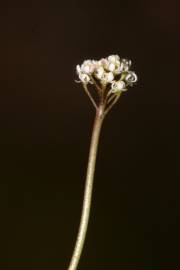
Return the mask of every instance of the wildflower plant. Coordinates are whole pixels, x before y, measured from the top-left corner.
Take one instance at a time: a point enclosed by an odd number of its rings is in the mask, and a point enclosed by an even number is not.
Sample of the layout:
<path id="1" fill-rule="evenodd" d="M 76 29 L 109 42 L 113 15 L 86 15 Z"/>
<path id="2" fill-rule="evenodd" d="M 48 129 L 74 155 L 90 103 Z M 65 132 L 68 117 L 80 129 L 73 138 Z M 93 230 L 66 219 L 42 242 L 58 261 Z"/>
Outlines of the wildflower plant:
<path id="1" fill-rule="evenodd" d="M 95 108 L 96 112 L 92 134 L 87 171 L 84 195 L 83 205 L 81 219 L 75 247 L 68 270 L 75 270 L 77 269 L 80 258 L 84 244 L 85 239 L 88 225 L 90 211 L 92 194 L 96 159 L 100 133 L 102 125 L 104 119 L 107 114 L 117 102 L 123 92 L 127 91 L 128 87 L 134 85 L 137 80 L 137 76 L 135 72 L 130 70 L 131 66 L 131 61 L 126 59 L 122 59 L 117 55 L 110 55 L 109 57 L 98 60 L 86 60 L 80 65 L 76 65 L 76 70 L 79 80 L 75 82 L 81 83 L 86 93 L 90 99 L 92 103 Z M 93 98 L 92 91 L 88 90 L 90 85 L 94 86 L 97 93 L 97 98 Z"/>

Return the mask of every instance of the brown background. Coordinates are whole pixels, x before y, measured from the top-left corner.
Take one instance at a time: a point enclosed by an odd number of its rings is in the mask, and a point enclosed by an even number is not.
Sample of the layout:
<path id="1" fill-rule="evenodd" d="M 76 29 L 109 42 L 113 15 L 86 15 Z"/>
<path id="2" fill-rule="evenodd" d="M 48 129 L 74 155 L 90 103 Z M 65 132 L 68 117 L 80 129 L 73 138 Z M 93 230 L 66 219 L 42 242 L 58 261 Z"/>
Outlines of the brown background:
<path id="1" fill-rule="evenodd" d="M 1 187 L 0 192 L 1 222 L 1 269 L 36 270 L 66 270 L 71 256 L 79 222 L 91 128 L 93 123 L 94 111 L 81 86 L 75 83 L 75 66 L 88 58 L 98 59 L 114 53 L 131 59 L 139 78 L 138 84 L 123 95 L 119 103 L 113 110 L 104 123 L 99 150 L 90 224 L 84 250 L 79 269 L 115 269 L 132 270 L 179 269 L 179 220 L 180 214 L 179 175 L 179 65 L 177 60 L 178 42 L 177 2 L 173 0 L 169 1 L 119 1 L 117 5 L 112 2 L 80 2 L 42 1 L 9 1 L 1 8 L 0 77 L 1 81 L 0 96 Z"/>

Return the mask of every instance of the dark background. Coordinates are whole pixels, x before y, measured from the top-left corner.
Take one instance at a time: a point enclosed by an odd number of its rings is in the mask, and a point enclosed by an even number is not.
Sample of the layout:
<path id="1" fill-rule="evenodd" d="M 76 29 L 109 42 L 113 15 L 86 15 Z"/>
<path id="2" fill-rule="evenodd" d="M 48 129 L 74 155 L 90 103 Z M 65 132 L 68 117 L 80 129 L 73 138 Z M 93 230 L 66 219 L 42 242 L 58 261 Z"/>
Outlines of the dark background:
<path id="1" fill-rule="evenodd" d="M 78 269 L 116 269 L 131 270 L 180 269 L 179 252 L 180 240 L 179 227 L 180 223 L 179 160 L 179 70 L 177 55 L 179 49 L 178 40 L 177 4 L 176 0 L 166 1 L 161 0 L 141 1 L 120 1 L 116 4 L 112 2 L 80 2 L 42 1 L 7 1 L 0 10 L 1 17 L 0 60 L 1 64 L 0 75 L 1 82 L 0 93 L 0 144 L 1 161 L 0 178 L 1 244 L 2 248 L 0 264 L 2 269 L 35 270 L 66 270 L 72 253 L 80 217 L 90 136 L 94 115 L 94 111 L 81 86 L 75 83 L 75 66 L 87 58 L 98 59 L 114 53 L 130 59 L 139 78 L 137 85 L 124 94 L 119 103 L 108 116 L 103 127 L 99 149 L 90 223 L 84 250 Z"/>

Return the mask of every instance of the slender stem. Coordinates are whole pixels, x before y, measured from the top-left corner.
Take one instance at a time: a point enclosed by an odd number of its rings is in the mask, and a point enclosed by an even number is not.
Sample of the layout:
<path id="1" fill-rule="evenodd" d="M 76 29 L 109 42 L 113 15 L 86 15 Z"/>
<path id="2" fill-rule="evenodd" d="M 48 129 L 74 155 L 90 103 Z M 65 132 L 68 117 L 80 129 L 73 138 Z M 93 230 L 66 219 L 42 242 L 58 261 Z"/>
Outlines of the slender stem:
<path id="1" fill-rule="evenodd" d="M 107 104 L 109 104 L 116 96 L 117 95 L 113 94 L 110 96 L 109 97 L 107 100 Z"/>
<path id="2" fill-rule="evenodd" d="M 80 259 L 83 248 L 87 230 L 90 212 L 91 204 L 92 193 L 95 168 L 99 138 L 102 124 L 104 116 L 104 106 L 100 105 L 96 112 L 96 115 L 93 128 L 91 141 L 90 148 L 86 179 L 84 195 L 83 205 L 80 224 L 76 242 L 74 250 L 68 270 L 76 270 Z"/>
<path id="3" fill-rule="evenodd" d="M 93 105 L 96 109 L 97 110 L 98 109 L 96 103 L 90 93 L 88 89 L 86 84 L 83 84 L 84 89 L 91 101 Z"/>
<path id="4" fill-rule="evenodd" d="M 108 115 L 107 114 L 115 104 L 117 102 L 121 95 L 121 92 L 119 92 L 115 97 L 113 101 L 112 102 L 105 111 L 104 115 Z"/>

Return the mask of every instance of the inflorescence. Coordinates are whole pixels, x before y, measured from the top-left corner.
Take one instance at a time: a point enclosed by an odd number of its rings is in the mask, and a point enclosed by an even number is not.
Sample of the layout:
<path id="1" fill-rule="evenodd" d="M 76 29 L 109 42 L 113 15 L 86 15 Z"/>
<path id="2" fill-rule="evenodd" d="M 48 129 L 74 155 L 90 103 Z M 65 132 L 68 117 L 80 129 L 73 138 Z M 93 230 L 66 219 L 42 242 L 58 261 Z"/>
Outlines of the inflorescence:
<path id="1" fill-rule="evenodd" d="M 130 71 L 131 63 L 131 61 L 126 59 L 122 59 L 117 55 L 110 55 L 110 56 L 106 58 L 102 58 L 102 59 L 98 61 L 94 60 L 85 60 L 81 66 L 77 64 L 76 70 L 80 80 L 79 82 L 81 82 L 85 84 L 89 83 L 94 84 L 94 79 L 98 81 L 99 81 L 102 86 L 106 86 L 107 84 L 111 84 L 111 90 L 114 92 L 127 90 L 127 86 L 132 86 L 137 80 L 137 76 L 134 71 Z"/>
<path id="2" fill-rule="evenodd" d="M 113 97 L 121 96 L 120 95 L 122 92 L 127 90 L 128 86 L 132 86 L 137 80 L 137 76 L 135 72 L 130 70 L 131 65 L 131 61 L 126 59 L 121 58 L 117 55 L 111 55 L 106 58 L 103 58 L 99 60 L 86 60 L 80 65 L 76 65 L 76 71 L 80 80 L 76 82 L 82 83 L 88 95 L 96 108 L 96 105 L 92 97 L 87 88 L 87 84 L 94 84 L 98 91 L 100 95 L 104 97 L 104 102 L 108 103 L 108 99 L 113 100 Z"/>

